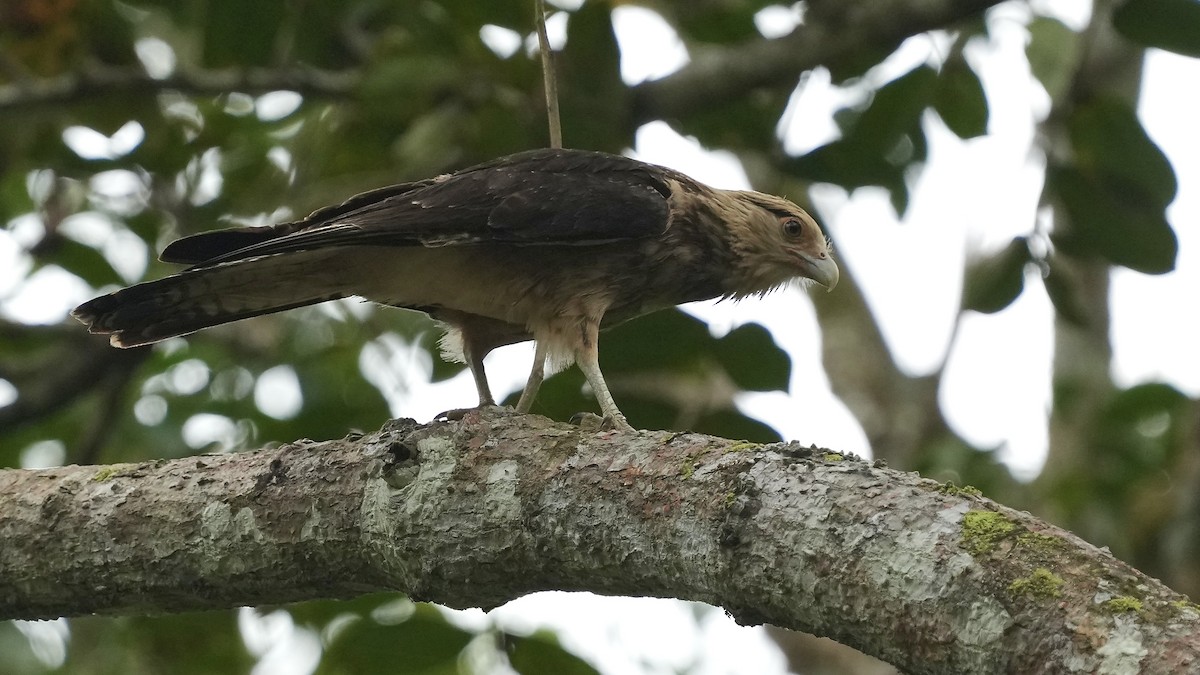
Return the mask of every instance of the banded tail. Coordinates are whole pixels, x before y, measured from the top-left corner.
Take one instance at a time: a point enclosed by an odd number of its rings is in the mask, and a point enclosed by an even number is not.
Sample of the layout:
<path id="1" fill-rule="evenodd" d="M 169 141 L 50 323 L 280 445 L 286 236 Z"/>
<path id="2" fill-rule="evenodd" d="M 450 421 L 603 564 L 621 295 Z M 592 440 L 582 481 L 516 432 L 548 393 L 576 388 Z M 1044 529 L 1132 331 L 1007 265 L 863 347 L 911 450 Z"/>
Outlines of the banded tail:
<path id="1" fill-rule="evenodd" d="M 124 348 L 140 346 L 238 320 L 313 304 L 350 295 L 329 272 L 338 266 L 326 264 L 331 252 L 312 251 L 288 255 L 251 258 L 205 267 L 193 268 L 162 279 L 138 284 L 88 301 L 70 312 L 74 317 L 87 325 L 90 333 L 109 334 L 112 346 Z"/>

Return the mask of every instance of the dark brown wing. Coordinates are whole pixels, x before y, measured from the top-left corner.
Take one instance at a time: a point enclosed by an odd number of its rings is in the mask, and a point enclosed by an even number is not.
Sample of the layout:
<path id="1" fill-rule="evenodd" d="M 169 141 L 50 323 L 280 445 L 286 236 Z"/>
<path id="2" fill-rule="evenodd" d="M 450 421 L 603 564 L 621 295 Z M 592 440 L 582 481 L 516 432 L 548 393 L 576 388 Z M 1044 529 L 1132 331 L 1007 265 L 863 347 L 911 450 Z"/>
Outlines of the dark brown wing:
<path id="1" fill-rule="evenodd" d="M 527 245 L 582 245 L 659 236 L 668 225 L 670 187 L 664 169 L 620 156 L 577 150 L 535 150 L 505 157 L 440 178 L 381 189 L 359 195 L 341 205 L 318 211 L 304 221 L 265 228 L 238 228 L 202 234 L 177 241 L 164 251 L 163 259 L 206 266 L 239 259 L 337 246 L 437 246 L 500 243 Z"/>
<path id="2" fill-rule="evenodd" d="M 399 195 L 432 183 L 431 180 L 402 184 L 376 189 L 356 195 L 340 204 L 319 209 L 302 220 L 268 226 L 253 226 L 229 228 L 196 234 L 173 241 L 162 252 L 160 259 L 165 262 L 192 264 L 206 262 L 244 248 L 282 237 L 309 228 L 319 226 L 366 205 Z"/>

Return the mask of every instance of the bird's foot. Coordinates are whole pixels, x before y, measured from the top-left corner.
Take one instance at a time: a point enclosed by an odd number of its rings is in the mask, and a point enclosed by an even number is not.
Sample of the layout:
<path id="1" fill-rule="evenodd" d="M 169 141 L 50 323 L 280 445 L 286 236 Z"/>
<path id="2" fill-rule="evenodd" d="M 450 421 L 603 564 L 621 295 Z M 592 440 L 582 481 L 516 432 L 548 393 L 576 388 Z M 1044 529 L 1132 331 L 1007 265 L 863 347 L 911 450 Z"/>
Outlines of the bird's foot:
<path id="1" fill-rule="evenodd" d="M 580 412 L 573 415 L 569 421 L 573 425 L 577 426 L 586 431 L 600 431 L 605 418 L 590 412 Z"/>
<path id="2" fill-rule="evenodd" d="M 494 403 L 486 403 L 474 407 L 466 408 L 457 408 L 444 411 L 434 416 L 433 421 L 460 421 L 469 413 L 481 411 L 487 409 L 495 409 L 507 411 L 511 411 L 512 407 L 498 405 Z"/>
<path id="3" fill-rule="evenodd" d="M 477 410 L 480 408 L 477 407 L 473 408 L 457 408 L 441 412 L 434 416 L 433 421 L 460 421 L 469 413 Z"/>
<path id="4" fill-rule="evenodd" d="M 589 432 L 612 431 L 634 431 L 634 429 L 622 415 L 616 416 L 602 416 L 589 412 L 578 412 L 569 419 L 571 423 Z"/>

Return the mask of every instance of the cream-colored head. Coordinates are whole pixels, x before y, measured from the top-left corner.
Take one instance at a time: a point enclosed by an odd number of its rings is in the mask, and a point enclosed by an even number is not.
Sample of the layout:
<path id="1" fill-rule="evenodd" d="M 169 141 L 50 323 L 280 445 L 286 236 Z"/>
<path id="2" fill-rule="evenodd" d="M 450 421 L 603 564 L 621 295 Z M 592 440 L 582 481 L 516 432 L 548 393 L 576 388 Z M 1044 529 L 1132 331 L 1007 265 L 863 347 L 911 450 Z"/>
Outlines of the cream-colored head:
<path id="1" fill-rule="evenodd" d="M 829 241 L 814 219 L 800 207 L 786 199 L 753 191 L 725 191 L 722 205 L 727 212 L 723 216 L 732 237 L 733 248 L 738 257 L 737 265 L 740 278 L 731 294 L 739 297 L 767 292 L 793 279 L 809 279 L 832 291 L 839 279 L 839 270 L 833 259 Z"/>

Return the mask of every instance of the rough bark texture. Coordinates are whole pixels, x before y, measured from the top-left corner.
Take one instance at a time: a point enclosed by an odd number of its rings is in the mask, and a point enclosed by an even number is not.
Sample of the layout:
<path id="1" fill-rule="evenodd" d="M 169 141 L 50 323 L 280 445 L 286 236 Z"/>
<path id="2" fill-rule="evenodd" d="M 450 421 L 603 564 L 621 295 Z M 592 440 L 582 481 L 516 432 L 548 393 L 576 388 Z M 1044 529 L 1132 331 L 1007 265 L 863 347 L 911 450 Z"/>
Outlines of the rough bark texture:
<path id="1" fill-rule="evenodd" d="M 195 457 L 143 464 L 0 471 L 0 618 L 23 618 L 194 610 L 395 590 L 448 605 L 492 607 L 534 590 L 555 589 L 685 598 L 722 606 L 743 623 L 770 623 L 832 637 L 916 673 L 1073 672 L 1181 672 L 1200 655 L 1200 613 L 1184 598 L 1070 534 L 962 490 L 795 443 L 764 446 L 687 433 L 591 431 L 487 408 L 455 421 L 420 426 L 400 420 L 373 434 L 320 443 L 305 441 L 249 453 Z"/>

